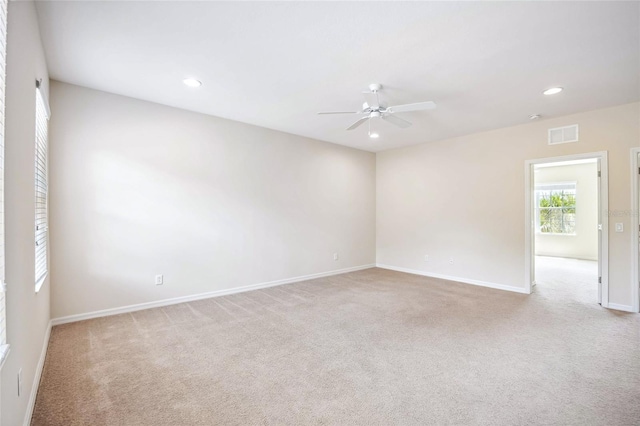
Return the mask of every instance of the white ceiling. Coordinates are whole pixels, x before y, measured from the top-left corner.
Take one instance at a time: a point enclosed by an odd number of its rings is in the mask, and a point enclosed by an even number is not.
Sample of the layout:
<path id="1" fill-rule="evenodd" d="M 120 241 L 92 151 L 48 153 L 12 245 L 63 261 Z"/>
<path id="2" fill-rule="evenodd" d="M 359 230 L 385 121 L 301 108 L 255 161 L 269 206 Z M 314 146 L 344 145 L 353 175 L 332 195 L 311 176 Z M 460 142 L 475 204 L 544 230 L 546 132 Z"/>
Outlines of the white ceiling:
<path id="1" fill-rule="evenodd" d="M 377 151 L 524 123 L 534 112 L 549 117 L 621 104 L 640 100 L 640 2 L 265 2 L 47 2 L 38 2 L 41 31 L 51 77 L 58 80 L 363 149 Z M 415 124 L 410 129 L 398 129 L 385 122 L 374 122 L 382 137 L 377 140 L 368 139 L 366 125 L 350 132 L 344 130 L 356 116 L 316 116 L 321 110 L 356 110 L 364 100 L 361 91 L 376 81 L 386 86 L 381 96 L 390 105 L 432 100 L 439 104 L 436 110 L 401 114 Z M 194 76 L 204 83 L 198 90 L 185 87 L 181 79 Z M 554 96 L 542 96 L 541 91 L 552 86 L 564 86 L 566 91 Z"/>

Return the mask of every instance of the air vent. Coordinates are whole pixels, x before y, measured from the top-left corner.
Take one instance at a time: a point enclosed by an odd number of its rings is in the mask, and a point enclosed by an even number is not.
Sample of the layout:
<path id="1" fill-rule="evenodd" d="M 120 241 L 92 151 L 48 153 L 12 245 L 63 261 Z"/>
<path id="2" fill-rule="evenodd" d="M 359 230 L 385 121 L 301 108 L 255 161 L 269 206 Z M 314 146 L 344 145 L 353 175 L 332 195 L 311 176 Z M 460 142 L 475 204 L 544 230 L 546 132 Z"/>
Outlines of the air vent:
<path id="1" fill-rule="evenodd" d="M 569 126 L 549 129 L 548 132 L 548 144 L 551 145 L 575 142 L 579 141 L 579 132 L 578 125 Z"/>

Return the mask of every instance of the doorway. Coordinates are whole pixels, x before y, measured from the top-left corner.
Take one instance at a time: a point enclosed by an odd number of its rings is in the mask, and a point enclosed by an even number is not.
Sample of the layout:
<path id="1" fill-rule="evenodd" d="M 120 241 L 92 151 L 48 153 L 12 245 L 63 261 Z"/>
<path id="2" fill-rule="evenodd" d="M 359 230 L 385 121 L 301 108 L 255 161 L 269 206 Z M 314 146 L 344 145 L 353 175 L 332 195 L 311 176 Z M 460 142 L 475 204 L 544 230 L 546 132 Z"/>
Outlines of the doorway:
<path id="1" fill-rule="evenodd" d="M 608 207 L 607 180 L 607 157 L 605 152 L 531 160 L 525 162 L 525 197 L 526 227 L 525 232 L 526 284 L 530 293 L 534 288 L 547 296 L 582 303 L 598 303 L 608 308 L 608 236 L 602 229 L 608 229 L 606 212 Z"/>

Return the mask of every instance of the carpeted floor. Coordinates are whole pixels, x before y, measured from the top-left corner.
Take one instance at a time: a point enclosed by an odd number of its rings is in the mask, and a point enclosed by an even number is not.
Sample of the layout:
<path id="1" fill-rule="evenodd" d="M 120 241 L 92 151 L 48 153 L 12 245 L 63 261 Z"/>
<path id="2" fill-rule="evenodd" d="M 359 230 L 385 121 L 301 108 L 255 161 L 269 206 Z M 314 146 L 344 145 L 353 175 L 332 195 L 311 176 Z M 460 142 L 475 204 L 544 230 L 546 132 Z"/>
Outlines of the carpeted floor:
<path id="1" fill-rule="evenodd" d="M 54 327 L 31 425 L 69 426 L 80 425 L 408 425 L 640 425 L 640 315 L 607 310 L 594 303 L 570 302 L 541 286 L 530 296 L 378 269 L 362 271 L 267 289 L 64 325 Z"/>
<path id="2" fill-rule="evenodd" d="M 556 257 L 536 256 L 535 263 L 535 276 L 537 284 L 534 288 L 535 292 L 548 299 L 553 299 L 559 302 L 593 305 L 598 303 L 598 262 L 587 260 Z"/>

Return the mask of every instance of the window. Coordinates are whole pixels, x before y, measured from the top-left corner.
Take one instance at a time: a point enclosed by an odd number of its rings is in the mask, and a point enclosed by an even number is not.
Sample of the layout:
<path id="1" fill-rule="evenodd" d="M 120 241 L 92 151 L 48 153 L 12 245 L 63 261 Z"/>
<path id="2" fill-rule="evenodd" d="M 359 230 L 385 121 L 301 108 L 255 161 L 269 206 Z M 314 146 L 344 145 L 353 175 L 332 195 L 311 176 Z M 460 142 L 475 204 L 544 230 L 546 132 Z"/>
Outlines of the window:
<path id="1" fill-rule="evenodd" d="M 575 235 L 576 209 L 576 183 L 555 183 L 553 184 L 536 185 L 535 191 L 536 207 L 536 223 L 538 232 L 544 234 L 558 234 Z"/>
<path id="2" fill-rule="evenodd" d="M 36 82 L 36 113 L 35 146 L 35 268 L 36 290 L 37 292 L 45 280 L 48 270 L 48 171 L 48 161 L 47 157 L 48 141 L 48 120 L 49 116 L 47 103 L 42 92 L 40 82 Z"/>
<path id="3" fill-rule="evenodd" d="M 7 30 L 7 0 L 0 0 L 0 366 L 1 366 L 8 352 L 8 346 L 6 342 L 5 288 L 5 252 L 4 243 L 5 239 L 4 232 L 4 132 L 5 97 L 6 38 Z"/>

